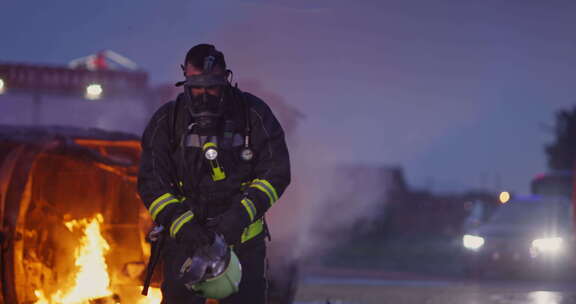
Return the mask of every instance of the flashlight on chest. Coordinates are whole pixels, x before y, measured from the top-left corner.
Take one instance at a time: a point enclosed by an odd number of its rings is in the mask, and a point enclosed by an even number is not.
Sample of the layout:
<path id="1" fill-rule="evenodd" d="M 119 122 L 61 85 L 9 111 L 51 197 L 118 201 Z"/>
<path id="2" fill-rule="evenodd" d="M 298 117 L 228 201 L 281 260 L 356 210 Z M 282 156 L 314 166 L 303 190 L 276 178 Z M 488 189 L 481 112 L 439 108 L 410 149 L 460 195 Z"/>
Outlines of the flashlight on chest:
<path id="1" fill-rule="evenodd" d="M 218 147 L 215 141 L 209 141 L 204 144 L 202 150 L 204 157 L 207 161 L 210 167 L 212 179 L 216 181 L 222 180 L 226 178 L 226 174 L 221 166 L 218 161 Z"/>
<path id="2" fill-rule="evenodd" d="M 203 149 L 204 157 L 209 161 L 214 161 L 217 159 L 218 155 L 218 150 L 217 145 L 213 142 L 206 142 L 208 143 L 204 144 Z"/>

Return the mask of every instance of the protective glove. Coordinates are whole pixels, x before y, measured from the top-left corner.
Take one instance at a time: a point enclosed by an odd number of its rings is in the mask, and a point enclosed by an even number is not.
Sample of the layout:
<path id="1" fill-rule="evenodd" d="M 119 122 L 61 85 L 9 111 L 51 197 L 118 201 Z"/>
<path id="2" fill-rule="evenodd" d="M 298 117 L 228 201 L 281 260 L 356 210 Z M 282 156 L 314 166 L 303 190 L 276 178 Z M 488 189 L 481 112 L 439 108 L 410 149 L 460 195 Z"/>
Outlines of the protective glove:
<path id="1" fill-rule="evenodd" d="M 223 236 L 227 244 L 231 245 L 240 243 L 242 234 L 245 228 L 249 226 L 252 221 L 250 216 L 243 205 L 238 201 L 226 211 L 217 217 L 207 221 L 207 228 Z"/>
<path id="2" fill-rule="evenodd" d="M 214 238 L 214 233 L 201 224 L 197 218 L 196 219 L 193 212 L 189 210 L 175 217 L 172 221 L 169 232 L 171 237 L 181 244 L 189 246 L 191 248 L 198 248 L 212 243 Z"/>

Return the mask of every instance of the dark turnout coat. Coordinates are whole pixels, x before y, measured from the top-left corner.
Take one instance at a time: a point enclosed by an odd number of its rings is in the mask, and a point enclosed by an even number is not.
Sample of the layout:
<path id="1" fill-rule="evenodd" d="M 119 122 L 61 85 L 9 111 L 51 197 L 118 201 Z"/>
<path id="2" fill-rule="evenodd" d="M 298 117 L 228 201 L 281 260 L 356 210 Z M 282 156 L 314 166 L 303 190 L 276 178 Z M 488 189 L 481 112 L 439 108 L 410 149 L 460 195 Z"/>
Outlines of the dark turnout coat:
<path id="1" fill-rule="evenodd" d="M 156 223 L 167 226 L 167 217 L 155 216 L 166 202 L 178 200 L 202 218 L 217 216 L 234 204 L 241 203 L 236 199 L 241 196 L 247 197 L 254 203 L 246 207 L 252 218 L 252 225 L 246 229 L 243 242 L 261 233 L 263 227 L 262 218 L 265 213 L 280 197 L 290 182 L 290 163 L 283 130 L 273 113 L 266 103 L 253 95 L 231 88 L 234 97 L 227 100 L 221 130 L 209 132 L 188 132 L 188 127 L 194 122 L 190 112 L 189 105 L 181 95 L 174 101 L 167 103 L 157 110 L 145 129 L 142 139 L 142 147 L 143 151 L 138 179 L 138 191 L 144 204 L 151 212 Z M 205 158 L 205 147 L 208 142 L 216 144 L 218 152 L 217 161 L 211 162 Z M 250 161 L 243 160 L 241 156 L 246 138 L 249 134 L 250 146 L 254 156 Z"/>

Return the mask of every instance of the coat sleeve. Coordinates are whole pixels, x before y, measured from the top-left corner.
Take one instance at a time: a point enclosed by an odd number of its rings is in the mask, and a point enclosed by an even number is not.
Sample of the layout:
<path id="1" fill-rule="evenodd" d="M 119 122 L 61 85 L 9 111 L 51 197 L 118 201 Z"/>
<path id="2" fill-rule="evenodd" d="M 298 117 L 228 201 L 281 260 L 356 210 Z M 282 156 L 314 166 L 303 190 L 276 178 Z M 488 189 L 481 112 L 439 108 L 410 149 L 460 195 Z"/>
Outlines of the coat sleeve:
<path id="1" fill-rule="evenodd" d="M 252 127 L 252 144 L 255 154 L 255 162 L 253 174 L 254 178 L 248 185 L 245 191 L 245 197 L 241 202 L 248 213 L 252 221 L 261 218 L 265 212 L 281 197 L 291 180 L 289 153 L 286 145 L 284 132 L 280 124 L 269 107 L 262 101 L 254 96 L 250 95 L 249 114 Z"/>
<path id="2" fill-rule="evenodd" d="M 156 223 L 168 227 L 172 218 L 176 215 L 183 212 L 182 205 L 176 191 L 175 182 L 176 181 L 173 161 L 171 157 L 171 146 L 170 139 L 169 112 L 174 102 L 164 104 L 153 116 L 146 127 L 141 140 L 142 152 L 137 184 L 140 197 Z"/>

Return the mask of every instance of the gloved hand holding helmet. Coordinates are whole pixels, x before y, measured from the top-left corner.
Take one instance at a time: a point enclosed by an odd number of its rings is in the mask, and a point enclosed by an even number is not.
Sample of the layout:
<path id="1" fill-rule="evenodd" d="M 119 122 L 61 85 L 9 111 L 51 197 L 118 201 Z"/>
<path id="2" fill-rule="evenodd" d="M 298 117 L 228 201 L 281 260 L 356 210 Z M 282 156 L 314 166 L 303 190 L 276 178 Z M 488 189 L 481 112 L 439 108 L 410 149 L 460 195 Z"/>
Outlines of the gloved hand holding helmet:
<path id="1" fill-rule="evenodd" d="M 216 235 L 212 243 L 197 249 L 192 256 L 182 256 L 182 260 L 177 262 L 180 266 L 178 280 L 182 284 L 189 290 L 194 292 L 206 298 L 219 299 L 225 298 L 238 291 L 242 275 L 242 271 L 241 266 L 237 257 L 220 235 Z"/>
<path id="2" fill-rule="evenodd" d="M 241 240 L 242 234 L 247 227 L 255 220 L 256 210 L 251 200 L 243 195 L 234 197 L 232 206 L 225 212 L 213 219 L 207 220 L 207 227 L 211 230 L 215 231 L 215 233 L 222 235 L 228 244 L 238 244 Z"/>
<path id="3" fill-rule="evenodd" d="M 214 233 L 209 230 L 196 219 L 192 211 L 188 210 L 177 217 L 171 223 L 169 231 L 171 237 L 175 239 L 180 243 L 184 245 L 188 245 L 191 249 L 198 248 L 212 243 L 214 238 Z"/>

